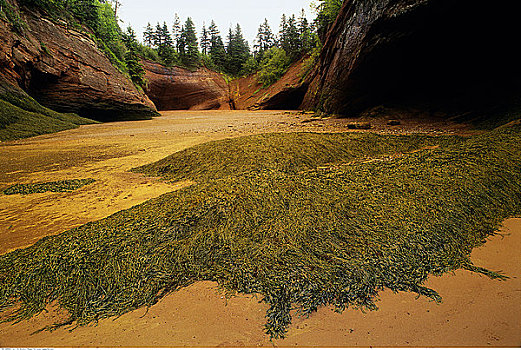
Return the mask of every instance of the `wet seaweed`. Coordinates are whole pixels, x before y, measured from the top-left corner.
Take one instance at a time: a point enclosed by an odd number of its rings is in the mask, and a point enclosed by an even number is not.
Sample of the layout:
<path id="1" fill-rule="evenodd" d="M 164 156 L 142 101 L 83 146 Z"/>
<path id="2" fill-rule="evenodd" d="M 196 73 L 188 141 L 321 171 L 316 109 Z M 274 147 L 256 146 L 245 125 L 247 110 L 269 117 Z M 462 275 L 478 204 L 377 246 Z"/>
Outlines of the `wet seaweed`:
<path id="1" fill-rule="evenodd" d="M 292 311 L 303 316 L 309 315 L 323 305 L 333 305 L 339 312 L 348 307 L 375 310 L 377 293 L 385 288 L 395 291 L 413 292 L 438 302 L 442 299 L 437 292 L 422 285 L 427 277 L 462 268 L 500 279 L 504 276 L 473 265 L 469 258 L 472 248 L 481 245 L 499 226 L 502 220 L 521 211 L 521 126 L 517 124 L 464 140 L 454 140 L 436 148 L 431 147 L 397 157 L 378 158 L 373 161 L 353 161 L 320 168 L 318 162 L 295 166 L 253 166 L 236 174 L 231 170 L 222 171 L 215 177 L 216 168 L 204 169 L 204 164 L 192 164 L 170 176 L 179 179 L 182 173 L 209 179 L 175 192 L 169 193 L 103 219 L 42 240 L 30 247 L 0 256 L 0 307 L 6 311 L 2 321 L 19 321 L 41 312 L 49 302 L 55 301 L 70 313 L 69 321 L 82 325 L 156 303 L 164 295 L 198 280 L 216 281 L 229 291 L 260 294 L 268 305 L 266 331 L 271 337 L 283 337 L 291 322 Z M 362 147 L 352 160 L 365 159 L 372 149 Z M 224 156 L 211 159 L 221 165 L 235 162 Z M 403 137 L 400 142 L 407 143 L 409 137 Z M 208 148 L 218 148 L 212 142 Z"/>
<path id="2" fill-rule="evenodd" d="M 310 170 L 320 166 L 350 162 L 355 160 L 362 161 L 385 155 L 391 155 L 410 152 L 434 145 L 442 146 L 462 142 L 465 138 L 457 136 L 430 136 L 422 134 L 406 135 L 380 135 L 372 133 L 279 133 L 261 134 L 214 141 L 192 147 L 173 154 L 157 162 L 132 169 L 131 171 L 156 176 L 175 181 L 186 180 L 205 181 L 230 176 L 236 176 L 256 170 L 277 169 L 285 172 L 294 171 Z"/>
<path id="3" fill-rule="evenodd" d="M 22 194 L 23 195 L 38 193 L 53 192 L 70 192 L 92 183 L 96 180 L 88 178 L 89 179 L 81 179 L 65 180 L 50 182 L 41 183 L 23 184 L 16 184 L 9 187 L 3 190 L 2 193 L 6 195 Z"/>

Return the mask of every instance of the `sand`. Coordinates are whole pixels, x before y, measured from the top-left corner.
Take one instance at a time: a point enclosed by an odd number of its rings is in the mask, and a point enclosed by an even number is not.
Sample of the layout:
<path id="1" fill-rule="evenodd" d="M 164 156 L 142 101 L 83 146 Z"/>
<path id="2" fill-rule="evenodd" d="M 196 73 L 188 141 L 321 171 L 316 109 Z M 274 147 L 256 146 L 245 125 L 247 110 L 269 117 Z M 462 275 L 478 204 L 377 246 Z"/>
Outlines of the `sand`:
<path id="1" fill-rule="evenodd" d="M 241 295 L 227 300 L 213 282 L 201 281 L 169 295 L 148 310 L 143 308 L 114 319 L 101 320 L 97 325 L 32 334 L 35 330 L 63 318 L 63 313 L 51 305 L 49 310 L 32 319 L 14 325 L 0 324 L 0 346 L 7 347 L 184 347 L 326 346 L 521 346 L 521 219 L 506 220 L 501 235 L 491 237 L 487 244 L 473 251 L 472 258 L 475 263 L 490 269 L 502 271 L 512 278 L 502 282 L 465 271 L 429 278 L 427 286 L 436 289 L 443 296 L 443 304 L 436 304 L 424 298 L 416 300 L 414 294 L 383 291 L 380 296 L 379 310 L 365 314 L 358 310 L 350 310 L 338 315 L 326 306 L 306 320 L 295 318 L 286 339 L 270 342 L 263 332 L 265 304 L 259 303 L 261 296 Z M 188 184 L 169 184 L 156 179 L 126 172 L 130 168 L 158 160 L 176 151 L 209 140 L 263 132 L 284 131 L 345 131 L 347 120 L 333 120 L 302 122 L 305 116 L 298 117 L 280 112 L 257 112 L 230 111 L 226 112 L 168 112 L 153 120 L 92 125 L 25 140 L 0 144 L 0 189 L 14 183 L 93 177 L 97 182 L 70 193 L 49 193 L 28 195 L 0 196 L 0 254 L 33 244 L 39 239 L 109 215 Z M 423 131 L 434 133 L 469 133 L 466 127 L 439 121 L 420 123 L 406 120 L 398 127 L 388 127 L 384 120 L 375 123 L 375 130 L 388 133 Z"/>

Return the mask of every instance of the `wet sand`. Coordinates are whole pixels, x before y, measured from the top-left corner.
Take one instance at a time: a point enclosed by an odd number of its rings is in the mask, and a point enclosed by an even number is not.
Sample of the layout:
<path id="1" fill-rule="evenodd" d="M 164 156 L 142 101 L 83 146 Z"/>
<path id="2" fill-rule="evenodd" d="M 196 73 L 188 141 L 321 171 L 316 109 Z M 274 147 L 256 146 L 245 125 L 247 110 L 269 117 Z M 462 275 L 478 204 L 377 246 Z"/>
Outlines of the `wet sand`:
<path id="1" fill-rule="evenodd" d="M 31 335 L 35 330 L 64 318 L 54 307 L 32 319 L 14 325 L 0 324 L 0 347 L 130 347 L 279 346 L 521 346 L 521 219 L 511 219 L 504 223 L 503 236 L 495 236 L 484 246 L 471 253 L 474 263 L 490 269 L 502 271 L 512 278 L 506 281 L 497 281 L 465 271 L 428 279 L 427 286 L 435 289 L 443 296 L 443 304 L 436 304 L 424 298 L 416 300 L 414 294 L 383 291 L 380 296 L 379 310 L 365 314 L 358 310 L 350 310 L 338 315 L 325 306 L 306 320 L 295 318 L 286 339 L 270 342 L 263 332 L 265 304 L 259 303 L 260 297 L 241 295 L 227 300 L 214 282 L 198 282 L 169 295 L 148 310 L 140 309 L 116 319 L 104 319 L 96 326 L 80 327 L 71 332 L 67 329 Z M 25 140 L 0 144 L 0 189 L 12 184 L 92 177 L 97 181 L 74 192 L 6 196 L 0 195 L 0 254 L 32 244 L 42 237 L 55 234 L 90 221 L 102 218 L 188 184 L 169 184 L 156 179 L 126 172 L 130 168 L 158 160 L 176 151 L 210 140 L 263 132 L 318 131 L 346 131 L 346 121 L 330 120 L 301 123 L 304 117 L 278 112 L 169 112 L 154 120 L 93 125 Z M 387 127 L 383 122 L 375 126 L 377 131 L 389 133 L 423 131 L 434 133 L 468 133 L 464 127 L 437 121 L 422 123 L 405 121 L 400 127 Z"/>

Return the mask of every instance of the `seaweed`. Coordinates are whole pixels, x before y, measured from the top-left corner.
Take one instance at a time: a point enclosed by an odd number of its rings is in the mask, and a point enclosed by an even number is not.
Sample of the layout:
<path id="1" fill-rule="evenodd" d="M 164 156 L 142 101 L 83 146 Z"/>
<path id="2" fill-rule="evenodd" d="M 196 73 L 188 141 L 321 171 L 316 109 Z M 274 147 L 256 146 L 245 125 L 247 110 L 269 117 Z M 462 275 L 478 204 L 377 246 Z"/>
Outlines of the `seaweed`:
<path id="1" fill-rule="evenodd" d="M 239 150 L 233 155 L 224 145 L 233 140 L 199 146 L 175 154 L 159 164 L 177 163 L 163 173 L 172 179 L 193 178 L 200 182 L 181 190 L 166 194 L 106 218 L 39 241 L 32 246 L 0 256 L 0 308 L 4 309 L 3 321 L 19 321 L 41 312 L 48 303 L 55 301 L 69 313 L 70 319 L 64 322 L 82 325 L 156 303 L 163 296 L 197 280 L 216 281 L 230 292 L 260 293 L 268 305 L 266 331 L 271 337 L 283 337 L 291 322 L 292 311 L 306 317 L 323 305 L 332 305 L 340 312 L 348 307 L 375 310 L 377 293 L 385 288 L 395 291 L 413 292 L 440 303 L 441 296 L 423 285 L 427 277 L 462 268 L 498 278 L 507 277 L 472 264 L 469 254 L 498 228 L 502 220 L 521 211 L 521 127 L 518 123 L 466 139 L 438 139 L 440 147 L 430 147 L 396 157 L 376 156 L 370 146 L 360 148 L 333 164 L 316 142 L 309 143 L 309 150 L 297 141 L 302 137 L 324 141 L 341 135 L 313 135 L 255 136 L 234 142 L 261 143 L 267 138 L 292 141 L 259 166 Z M 368 145 L 394 139 L 397 149 L 407 149 L 417 136 L 392 137 L 367 134 Z M 197 153 L 214 152 L 211 161 L 202 161 Z M 249 165 L 237 173 L 233 166 L 238 160 Z M 299 157 L 301 151 L 313 157 Z"/>
<path id="2" fill-rule="evenodd" d="M 50 182 L 41 183 L 23 184 L 19 184 L 13 185 L 3 190 L 3 194 L 8 195 L 20 194 L 24 195 L 37 193 L 54 192 L 68 192 L 76 190 L 84 186 L 95 182 L 95 179 L 81 179 L 65 180 Z"/>

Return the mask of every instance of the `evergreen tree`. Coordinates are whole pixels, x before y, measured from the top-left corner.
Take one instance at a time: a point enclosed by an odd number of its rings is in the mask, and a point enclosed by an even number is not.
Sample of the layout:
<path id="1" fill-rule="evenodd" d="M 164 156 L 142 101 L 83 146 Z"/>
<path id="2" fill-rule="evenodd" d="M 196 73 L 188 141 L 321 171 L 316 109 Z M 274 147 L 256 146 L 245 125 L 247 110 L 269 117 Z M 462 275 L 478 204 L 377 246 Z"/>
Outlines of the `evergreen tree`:
<path id="1" fill-rule="evenodd" d="M 173 45 L 172 37 L 171 36 L 167 25 L 165 21 L 161 30 L 162 40 L 162 46 L 165 47 L 172 47 Z"/>
<path id="2" fill-rule="evenodd" d="M 201 50 L 203 54 L 207 55 L 209 51 L 211 43 L 209 33 L 206 28 L 204 22 L 203 24 L 202 31 L 200 39 Z"/>
<path id="3" fill-rule="evenodd" d="M 287 22 L 287 18 L 285 14 L 283 14 L 281 20 L 279 32 L 278 46 L 287 52 L 289 50 L 287 34 L 288 30 Z"/>
<path id="4" fill-rule="evenodd" d="M 179 17 L 177 13 L 175 13 L 174 18 L 174 22 L 172 30 L 172 35 L 174 46 L 178 51 L 179 44 L 179 40 L 181 35 L 181 26 Z"/>
<path id="5" fill-rule="evenodd" d="M 300 40 L 301 54 L 305 54 L 309 52 L 313 47 L 313 34 L 312 29 L 305 15 L 304 9 L 302 9 L 301 16 L 298 23 L 298 32 Z"/>
<path id="6" fill-rule="evenodd" d="M 322 41 L 324 40 L 328 29 L 335 20 L 342 6 L 344 0 L 319 0 L 320 4 L 316 8 L 318 14 L 315 20 L 317 32 L 320 39 Z"/>
<path id="7" fill-rule="evenodd" d="M 199 58 L 198 46 L 196 33 L 194 24 L 191 18 L 188 17 L 182 30 L 181 36 L 181 40 L 183 44 L 183 48 L 182 53 L 180 50 L 180 57 L 183 63 L 188 66 L 194 66 L 198 64 Z"/>
<path id="8" fill-rule="evenodd" d="M 153 38 L 153 45 L 157 48 L 161 47 L 162 45 L 162 37 L 163 39 L 162 32 L 162 28 L 158 21 L 158 23 L 156 25 L 155 32 Z"/>
<path id="9" fill-rule="evenodd" d="M 296 20 L 295 15 L 290 16 L 287 22 L 286 42 L 286 46 L 285 50 L 289 57 L 293 60 L 297 59 L 301 53 L 301 44 L 299 32 Z"/>
<path id="10" fill-rule="evenodd" d="M 145 45 L 150 47 L 151 46 L 153 45 L 153 41 L 154 39 L 155 33 L 150 23 L 148 23 L 143 34 L 143 41 Z"/>
<path id="11" fill-rule="evenodd" d="M 247 41 L 243 38 L 242 29 L 238 23 L 234 31 L 230 28 L 228 37 L 227 54 L 226 71 L 232 75 L 237 76 L 241 71 L 244 64 L 248 59 L 250 55 L 249 48 Z"/>
<path id="12" fill-rule="evenodd" d="M 122 39 L 127 49 L 127 51 L 124 56 L 129 75 L 134 84 L 143 87 L 147 84 L 144 78 L 145 72 L 143 65 L 141 63 L 140 58 L 138 54 L 138 45 L 135 33 L 131 27 L 129 26 L 126 31 L 126 32 L 122 34 Z"/>
<path id="13" fill-rule="evenodd" d="M 165 21 L 162 26 L 158 23 L 157 23 L 155 32 L 153 38 L 153 43 L 157 50 L 159 56 L 165 64 L 169 65 L 173 63 L 175 59 L 173 44 L 171 36 L 167 25 Z"/>
<path id="14" fill-rule="evenodd" d="M 210 38 L 210 43 L 209 54 L 212 61 L 219 69 L 224 70 L 226 63 L 226 53 L 224 44 L 222 38 L 218 29 L 213 19 L 211 23 L 208 30 Z"/>
<path id="15" fill-rule="evenodd" d="M 178 53 L 182 56 L 185 54 L 185 39 L 183 34 L 185 30 L 183 25 L 180 29 L 180 34 L 178 39 L 177 41 L 177 45 L 176 45 Z"/>
<path id="16" fill-rule="evenodd" d="M 275 38 L 268 23 L 267 19 L 265 19 L 264 23 L 260 25 L 257 36 L 256 40 L 256 44 L 254 46 L 255 50 L 255 54 L 256 60 L 260 62 L 263 57 L 265 52 L 272 47 L 275 46 Z"/>

